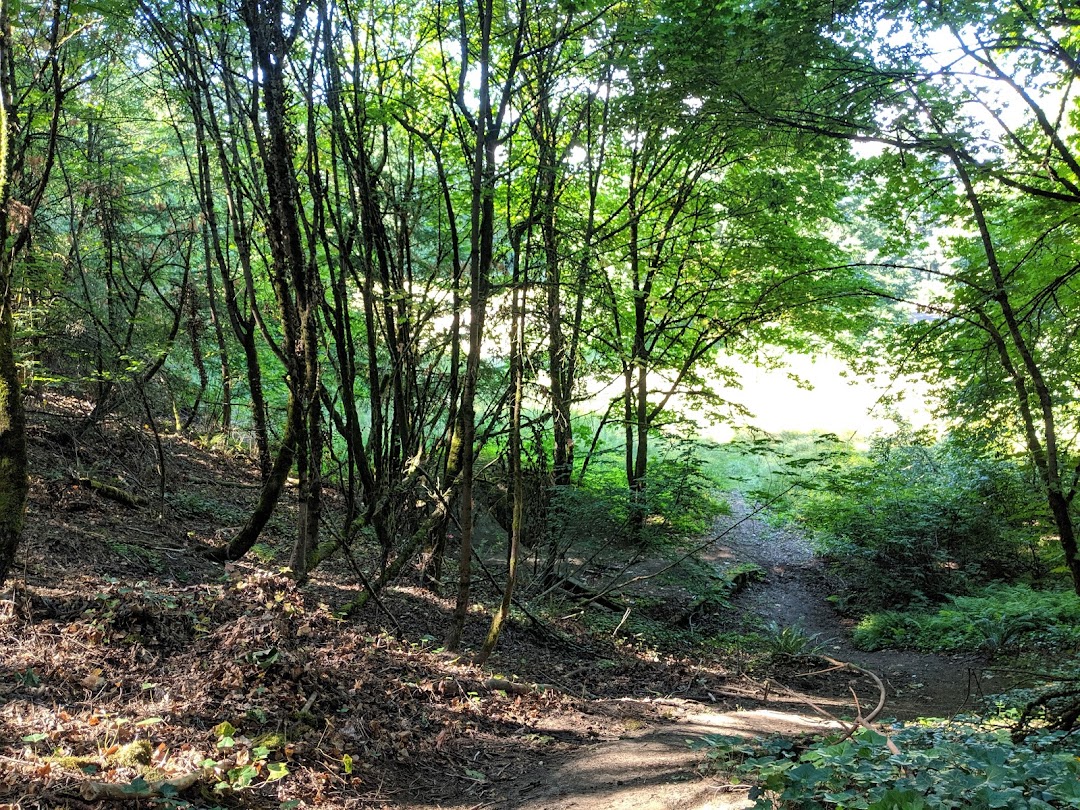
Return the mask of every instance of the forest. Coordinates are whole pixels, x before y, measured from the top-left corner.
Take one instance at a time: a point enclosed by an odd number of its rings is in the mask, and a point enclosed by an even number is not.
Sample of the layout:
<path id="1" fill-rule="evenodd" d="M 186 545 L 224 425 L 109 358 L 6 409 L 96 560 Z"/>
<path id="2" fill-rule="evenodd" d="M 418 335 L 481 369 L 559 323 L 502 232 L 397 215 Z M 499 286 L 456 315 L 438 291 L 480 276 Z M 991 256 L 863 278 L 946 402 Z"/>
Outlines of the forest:
<path id="1" fill-rule="evenodd" d="M 543 760 L 568 766 L 590 745 L 695 722 L 696 747 L 672 756 L 672 781 L 724 782 L 743 804 L 679 803 L 696 807 L 1080 807 L 1080 574 L 1075 499 L 1080 483 L 1076 296 L 1080 242 L 1080 8 L 1051 0 L 367 0 L 0 0 L 0 761 L 0 807 L 172 807 L 563 807 Z M 875 430 L 766 431 L 756 425 L 754 368 L 812 387 L 816 357 L 842 362 L 844 379 L 879 390 Z M 715 713 L 771 704 L 841 724 L 811 741 L 787 727 L 729 736 Z M 677 805 L 617 797 L 613 781 L 577 808 Z"/>

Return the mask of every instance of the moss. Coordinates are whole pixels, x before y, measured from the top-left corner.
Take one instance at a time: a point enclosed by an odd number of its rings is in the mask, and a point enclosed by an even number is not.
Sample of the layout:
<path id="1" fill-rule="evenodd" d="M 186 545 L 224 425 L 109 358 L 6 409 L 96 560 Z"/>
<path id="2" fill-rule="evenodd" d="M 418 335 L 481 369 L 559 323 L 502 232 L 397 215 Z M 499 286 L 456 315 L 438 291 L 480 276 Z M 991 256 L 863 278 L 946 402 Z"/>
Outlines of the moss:
<path id="1" fill-rule="evenodd" d="M 287 742 L 286 734 L 279 732 L 270 732 L 254 739 L 253 744 L 256 747 L 264 747 L 270 750 L 279 750 L 284 748 Z"/>
<path id="2" fill-rule="evenodd" d="M 128 767 L 136 769 L 146 778 L 151 778 L 144 769 L 151 762 L 153 751 L 153 745 L 147 740 L 137 740 L 120 747 L 105 758 L 109 765 Z M 42 759 L 61 768 L 75 770 L 84 770 L 89 767 L 97 767 L 102 765 L 101 755 L 94 755 L 53 755 Z"/>
<path id="3" fill-rule="evenodd" d="M 64 769 L 75 770 L 82 770 L 88 767 L 92 766 L 96 767 L 100 765 L 100 758 L 96 756 L 54 755 L 40 758 L 44 761 Z"/>
<path id="4" fill-rule="evenodd" d="M 152 759 L 153 747 L 148 740 L 137 740 L 122 746 L 111 756 L 110 760 L 122 766 L 135 767 L 148 765 Z"/>
<path id="5" fill-rule="evenodd" d="M 306 725 L 314 729 L 319 726 L 317 717 L 312 712 L 306 711 L 297 711 L 292 714 L 292 719 L 295 723 Z"/>

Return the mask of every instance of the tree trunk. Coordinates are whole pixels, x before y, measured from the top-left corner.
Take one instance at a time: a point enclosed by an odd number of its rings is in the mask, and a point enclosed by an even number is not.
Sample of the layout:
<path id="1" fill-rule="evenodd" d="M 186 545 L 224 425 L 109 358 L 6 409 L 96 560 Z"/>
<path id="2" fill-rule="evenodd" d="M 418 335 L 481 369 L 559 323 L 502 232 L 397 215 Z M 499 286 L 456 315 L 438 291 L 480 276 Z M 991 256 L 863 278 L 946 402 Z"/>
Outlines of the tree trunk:
<path id="1" fill-rule="evenodd" d="M 14 258 L 22 239 L 10 237 L 8 217 L 10 155 L 9 150 L 9 117 L 12 100 L 11 32 L 6 0 L 0 0 L 0 585 L 10 574 L 21 541 L 28 490 L 26 435 L 21 385 L 15 360 L 13 294 Z M 53 136 L 50 146 L 56 145 Z"/>
<path id="2" fill-rule="evenodd" d="M 4 582 L 12 567 L 22 534 L 26 499 L 28 491 L 25 425 L 21 388 L 14 356 L 14 326 L 12 300 L 12 270 L 10 262 L 5 255 L 0 261 L 0 284 L 3 288 L 0 304 L 0 585 Z M 6 122 L 0 119 L 0 124 L 6 131 Z"/>
<path id="3" fill-rule="evenodd" d="M 501 601 L 492 618 L 488 633 L 476 660 L 476 664 L 483 664 L 495 648 L 503 626 L 509 615 L 513 591 L 516 584 L 518 561 L 524 528 L 525 498 L 522 464 L 522 439 L 521 430 L 524 382 L 523 342 L 524 312 L 524 288 L 520 283 L 518 268 L 520 260 L 515 250 L 515 264 L 512 295 L 512 306 L 510 360 L 511 385 L 513 389 L 509 444 L 508 448 L 512 499 L 512 515 L 508 554 L 508 568 Z"/>
<path id="4" fill-rule="evenodd" d="M 284 436 L 269 475 L 264 482 L 258 502 L 245 524 L 227 546 L 212 550 L 207 556 L 211 559 L 219 562 L 241 559 L 256 542 L 273 513 L 283 491 L 295 457 L 297 434 L 302 429 L 300 407 L 295 395 L 290 393 Z"/>
<path id="5" fill-rule="evenodd" d="M 460 448 L 462 455 L 458 592 L 446 643 L 447 649 L 456 650 L 460 643 L 470 600 L 473 541 L 473 481 L 475 454 L 475 407 L 490 271 L 493 261 L 495 156 L 499 134 L 491 130 L 490 51 L 494 6 L 491 0 L 480 0 L 479 108 L 475 122 L 473 162 L 470 254 L 470 306 L 469 343 L 459 420 L 460 428 Z"/>

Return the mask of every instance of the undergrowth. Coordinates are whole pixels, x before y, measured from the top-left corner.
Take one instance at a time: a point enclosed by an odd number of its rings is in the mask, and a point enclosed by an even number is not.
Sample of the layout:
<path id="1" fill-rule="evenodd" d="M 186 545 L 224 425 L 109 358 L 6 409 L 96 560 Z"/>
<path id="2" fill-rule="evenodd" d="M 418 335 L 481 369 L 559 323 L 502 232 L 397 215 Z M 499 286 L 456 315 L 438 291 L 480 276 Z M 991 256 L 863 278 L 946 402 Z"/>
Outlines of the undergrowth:
<path id="1" fill-rule="evenodd" d="M 865 452 L 833 435 L 747 434 L 711 456 L 715 467 L 727 469 L 720 476 L 737 483 L 753 499 L 768 506 L 772 521 L 799 523 L 811 536 L 838 586 L 837 605 L 841 610 L 923 609 L 986 583 L 1023 577 L 1049 583 L 1063 571 L 1060 550 L 1054 540 L 1044 507 L 1033 494 L 1032 471 L 1018 460 L 953 438 L 940 439 L 928 433 L 902 430 L 893 435 L 876 437 Z"/>
<path id="2" fill-rule="evenodd" d="M 975 595 L 951 597 L 943 607 L 933 611 L 884 611 L 868 614 L 853 631 L 853 640 L 861 649 L 874 650 L 893 647 L 908 648 L 931 652 L 978 651 L 994 653 L 1016 649 L 1051 650 L 1070 650 L 1080 647 L 1080 597 L 1069 591 L 1034 590 L 1026 585 L 989 585 Z"/>
<path id="3" fill-rule="evenodd" d="M 971 719 L 943 723 L 930 721 L 888 729 L 892 751 L 884 735 L 869 729 L 858 730 L 851 738 L 838 741 L 835 736 L 809 745 L 788 739 L 749 741 L 738 737 L 714 736 L 706 741 L 710 769 L 750 783 L 754 807 L 763 810 L 823 810 L 828 807 L 849 810 L 919 810 L 934 808 L 1006 808 L 1013 810 L 1080 807 L 1080 741 L 1072 734 L 1041 731 L 1015 744 L 1007 728 Z"/>

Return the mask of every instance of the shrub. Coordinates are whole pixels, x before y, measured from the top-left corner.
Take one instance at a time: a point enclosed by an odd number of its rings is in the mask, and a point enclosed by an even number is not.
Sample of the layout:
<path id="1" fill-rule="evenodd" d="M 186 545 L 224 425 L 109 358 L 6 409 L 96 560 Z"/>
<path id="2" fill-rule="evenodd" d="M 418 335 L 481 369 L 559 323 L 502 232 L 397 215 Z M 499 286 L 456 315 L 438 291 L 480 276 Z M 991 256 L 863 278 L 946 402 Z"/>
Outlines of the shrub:
<path id="1" fill-rule="evenodd" d="M 820 634 L 810 633 L 798 626 L 782 625 L 777 622 L 773 621 L 768 623 L 764 629 L 763 640 L 763 646 L 773 660 L 788 660 L 819 655 L 824 649 L 824 645 L 820 638 Z"/>
<path id="2" fill-rule="evenodd" d="M 993 653 L 1022 647 L 1073 648 L 1080 644 L 1080 599 L 1071 591 L 1036 591 L 1025 585 L 995 585 L 984 587 L 978 595 L 951 597 L 946 605 L 933 612 L 910 612 L 882 611 L 865 616 L 855 630 L 852 637 L 857 646 L 870 650 L 892 647 L 904 647 L 928 651 L 985 651 Z"/>
<path id="3" fill-rule="evenodd" d="M 705 532 L 715 517 L 726 510 L 726 504 L 713 497 L 716 484 L 702 457 L 703 446 L 690 423 L 678 422 L 657 433 L 651 444 L 643 507 L 645 514 L 639 540 L 644 544 L 654 541 L 681 540 Z M 626 530 L 631 521 L 632 495 L 628 492 L 622 454 L 609 448 L 593 454 L 588 474 L 580 486 L 559 488 L 554 494 L 548 520 L 552 534 L 557 537 L 569 533 L 595 540 L 627 536 Z"/>
<path id="4" fill-rule="evenodd" d="M 796 506 L 797 519 L 813 532 L 817 543 L 855 602 L 865 607 L 898 609 L 927 606 L 944 600 L 947 594 L 962 594 L 972 585 L 1014 575 L 1023 569 L 1023 551 L 1032 540 L 1030 496 L 1020 469 L 1008 460 L 984 458 L 951 441 L 935 443 L 923 437 L 906 434 L 877 441 L 864 459 L 821 477 L 816 488 L 802 496 Z"/>

